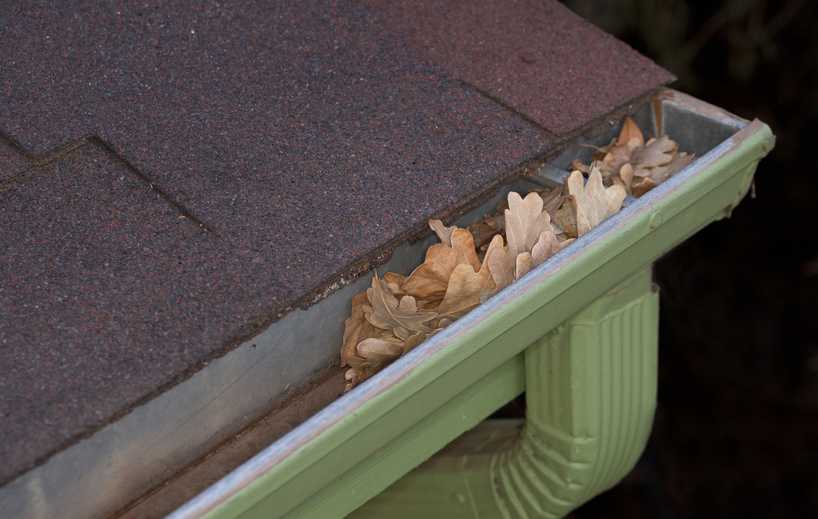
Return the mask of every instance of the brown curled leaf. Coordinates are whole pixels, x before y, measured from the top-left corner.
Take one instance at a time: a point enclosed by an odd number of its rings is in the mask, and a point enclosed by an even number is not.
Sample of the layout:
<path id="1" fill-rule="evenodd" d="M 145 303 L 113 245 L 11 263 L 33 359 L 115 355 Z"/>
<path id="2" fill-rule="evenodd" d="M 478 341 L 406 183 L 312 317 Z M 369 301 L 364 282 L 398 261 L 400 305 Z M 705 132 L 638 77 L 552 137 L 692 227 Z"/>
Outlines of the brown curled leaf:
<path id="1" fill-rule="evenodd" d="M 359 360 L 356 349 L 358 342 L 366 338 L 375 336 L 378 330 L 368 322 L 364 315 L 363 308 L 368 302 L 366 292 L 361 292 L 353 297 L 351 315 L 345 321 L 344 326 L 343 343 L 341 351 L 341 366 L 347 366 L 352 364 Z"/>
<path id="2" fill-rule="evenodd" d="M 434 312 L 418 310 L 415 300 L 412 296 L 403 296 L 399 301 L 381 281 L 376 272 L 372 279 L 372 284 L 366 293 L 370 306 L 363 307 L 365 317 L 373 326 L 385 330 L 392 330 L 398 327 L 417 332 L 427 332 L 431 329 L 425 324 L 437 316 Z"/>
<path id="3" fill-rule="evenodd" d="M 498 291 L 514 281 L 515 260 L 504 245 L 504 241 L 502 236 L 498 234 L 492 239 L 484 257 L 483 266 L 488 269 Z"/>
<path id="4" fill-rule="evenodd" d="M 460 264 L 455 268 L 449 281 L 449 285 L 443 300 L 437 309 L 438 315 L 452 317 L 459 317 L 480 304 L 482 294 L 488 290 L 493 290 L 495 286 L 488 269 L 482 269 L 477 273 L 468 264 Z"/>

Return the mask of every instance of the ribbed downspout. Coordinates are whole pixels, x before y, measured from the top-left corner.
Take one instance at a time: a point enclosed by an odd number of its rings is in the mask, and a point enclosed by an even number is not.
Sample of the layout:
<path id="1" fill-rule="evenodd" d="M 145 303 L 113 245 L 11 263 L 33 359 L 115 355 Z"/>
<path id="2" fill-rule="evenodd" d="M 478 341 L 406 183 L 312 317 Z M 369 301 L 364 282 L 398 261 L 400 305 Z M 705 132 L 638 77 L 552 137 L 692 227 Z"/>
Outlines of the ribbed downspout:
<path id="1" fill-rule="evenodd" d="M 486 421 L 355 512 L 352 517 L 445 517 L 482 518 L 501 517 L 514 519 L 562 517 L 596 495 L 615 485 L 632 469 L 644 449 L 651 430 L 656 401 L 657 368 L 658 294 L 653 287 L 649 269 L 626 281 L 567 322 L 525 349 L 527 414 L 522 429 L 505 421 Z"/>

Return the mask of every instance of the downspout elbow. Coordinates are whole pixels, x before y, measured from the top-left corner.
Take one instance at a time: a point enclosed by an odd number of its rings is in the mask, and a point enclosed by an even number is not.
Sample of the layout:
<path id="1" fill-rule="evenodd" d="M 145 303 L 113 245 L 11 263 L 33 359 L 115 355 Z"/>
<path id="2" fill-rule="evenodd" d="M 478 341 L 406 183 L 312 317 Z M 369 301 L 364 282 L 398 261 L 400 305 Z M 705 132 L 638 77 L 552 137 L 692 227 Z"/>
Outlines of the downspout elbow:
<path id="1" fill-rule="evenodd" d="M 560 517 L 618 483 L 635 466 L 649 438 L 656 406 L 658 294 L 649 285 L 643 294 L 628 302 L 617 301 L 623 294 L 609 294 L 566 324 L 563 329 L 544 338 L 525 352 L 527 416 L 523 430 L 514 446 L 507 451 L 495 453 L 489 467 L 491 486 L 498 508 L 504 517 L 525 518 L 543 518 Z"/>

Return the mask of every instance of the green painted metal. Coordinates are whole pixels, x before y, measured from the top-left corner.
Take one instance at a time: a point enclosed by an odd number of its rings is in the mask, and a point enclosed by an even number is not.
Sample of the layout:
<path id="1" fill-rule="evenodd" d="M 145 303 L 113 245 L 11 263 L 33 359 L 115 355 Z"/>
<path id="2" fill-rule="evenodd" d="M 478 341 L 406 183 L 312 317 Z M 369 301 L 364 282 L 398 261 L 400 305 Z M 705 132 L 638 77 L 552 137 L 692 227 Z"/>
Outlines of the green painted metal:
<path id="1" fill-rule="evenodd" d="M 650 434 L 656 402 L 658 323 L 658 296 L 652 286 L 650 269 L 645 269 L 524 350 L 527 416 L 523 429 L 487 420 L 450 448 L 432 458 L 349 516 L 358 519 L 373 517 L 520 518 L 560 518 L 584 502 L 617 483 L 636 464 Z"/>
<path id="2" fill-rule="evenodd" d="M 712 221 L 727 216 L 748 191 L 757 162 L 772 148 L 774 139 L 768 127 L 755 120 L 730 139 L 728 146 L 703 163 L 694 175 L 649 202 L 636 204 L 626 217 L 616 219 L 615 232 L 606 232 L 591 240 L 579 240 L 569 255 L 537 272 L 524 290 L 511 288 L 508 303 L 471 319 L 468 327 L 462 325 L 444 348 L 436 349 L 400 378 L 374 377 L 372 384 L 382 384 L 380 391 L 350 414 L 325 426 L 311 441 L 262 471 L 215 506 L 208 505 L 207 517 L 341 517 L 354 511 L 523 390 L 533 377 L 524 370 L 546 369 L 550 341 L 574 341 L 580 332 L 543 341 L 543 337 L 625 280 L 649 267 L 658 257 Z M 578 500 L 611 484 L 616 475 L 627 469 L 640 440 L 614 455 L 620 461 L 581 461 L 599 464 L 603 472 L 568 482 L 581 487 L 574 495 L 559 494 L 557 503 Z M 519 493 L 511 500 L 519 506 L 535 506 L 521 486 L 510 486 L 518 479 L 514 472 L 506 473 L 506 491 Z M 559 362 L 580 361 L 570 355 Z M 591 455 L 579 449 L 577 458 Z M 533 384 L 525 390 L 534 393 Z"/>

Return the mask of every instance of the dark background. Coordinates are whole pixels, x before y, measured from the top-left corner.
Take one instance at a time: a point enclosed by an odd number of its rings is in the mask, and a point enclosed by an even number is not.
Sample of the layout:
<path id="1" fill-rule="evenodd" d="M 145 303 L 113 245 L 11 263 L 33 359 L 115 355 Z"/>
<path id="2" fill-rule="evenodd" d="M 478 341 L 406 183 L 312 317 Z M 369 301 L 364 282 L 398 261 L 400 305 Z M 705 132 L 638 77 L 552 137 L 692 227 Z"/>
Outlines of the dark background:
<path id="1" fill-rule="evenodd" d="M 680 80 L 672 86 L 746 117 L 765 121 L 777 135 L 776 149 L 758 166 L 755 199 L 746 198 L 729 219 L 713 224 L 662 259 L 656 266 L 655 279 L 662 289 L 659 402 L 652 440 L 634 472 L 619 486 L 592 501 L 572 515 L 577 518 L 618 517 L 690 518 L 695 517 L 803 517 L 818 512 L 818 288 L 817 173 L 812 155 L 818 151 L 818 8 L 810 1 L 730 1 L 693 3 L 643 0 L 604 2 L 582 0 L 565 2 L 572 9 L 672 71 Z"/>

